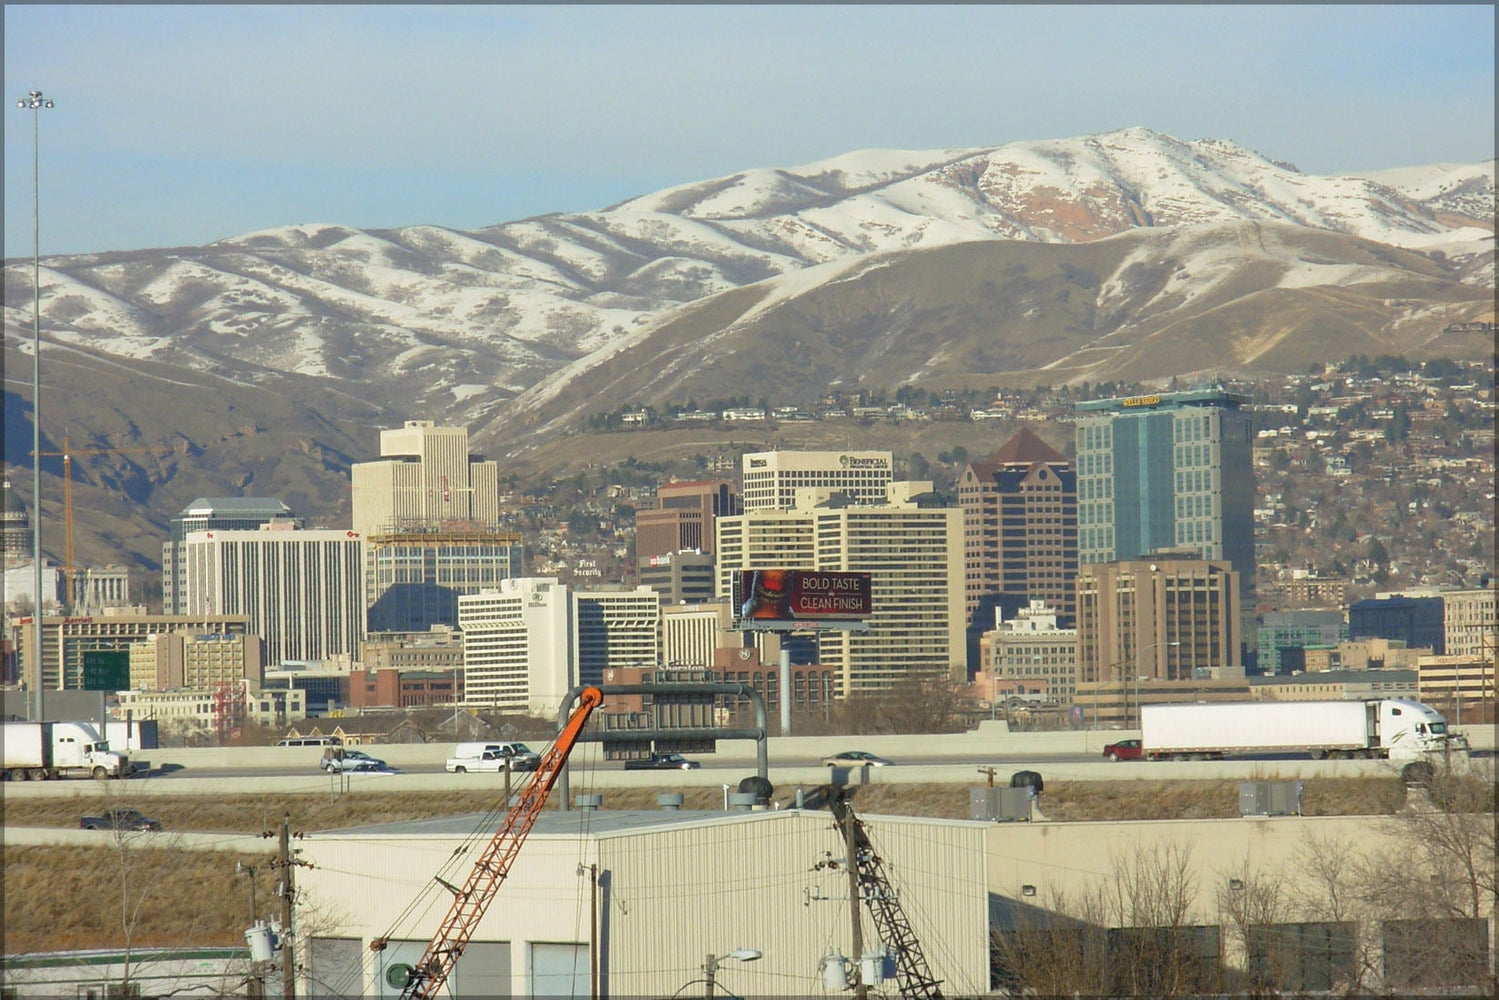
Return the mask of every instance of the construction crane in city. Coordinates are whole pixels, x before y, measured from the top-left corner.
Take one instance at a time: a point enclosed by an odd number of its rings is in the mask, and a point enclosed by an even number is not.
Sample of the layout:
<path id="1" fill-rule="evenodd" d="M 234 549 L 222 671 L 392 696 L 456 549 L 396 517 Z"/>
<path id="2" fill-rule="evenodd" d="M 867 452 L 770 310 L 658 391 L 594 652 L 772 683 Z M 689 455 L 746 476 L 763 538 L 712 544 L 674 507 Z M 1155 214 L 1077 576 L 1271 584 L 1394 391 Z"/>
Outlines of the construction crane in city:
<path id="1" fill-rule="evenodd" d="M 886 874 L 884 868 L 851 804 L 842 795 L 835 795 L 828 805 L 844 836 L 853 868 L 851 882 L 858 889 L 855 898 L 862 898 L 868 907 L 882 942 L 894 953 L 897 985 L 900 996 L 906 1000 L 942 1000 L 940 981 L 934 978 L 921 947 L 901 904 L 898 892 Z"/>
<path id="2" fill-rule="evenodd" d="M 455 896 L 450 908 L 420 959 L 409 969 L 401 1000 L 426 1000 L 443 987 L 486 910 L 494 898 L 546 802 L 551 791 L 592 712 L 603 702 L 601 689 L 588 685 L 579 693 L 578 704 L 511 807 L 490 843 L 484 848 L 461 888 L 442 883 Z M 372 941 L 371 949 L 384 948 L 385 940 Z"/>
<path id="3" fill-rule="evenodd" d="M 77 598 L 74 581 L 75 569 L 72 492 L 72 460 L 74 456 L 85 456 L 111 454 L 133 454 L 168 453 L 174 449 L 167 447 L 113 448 L 72 448 L 69 438 L 65 434 L 62 451 L 30 451 L 33 458 L 38 461 L 43 457 L 61 457 L 63 461 L 64 495 L 64 606 L 70 610 Z M 41 552 L 35 555 L 41 559 Z M 39 510 L 35 516 L 41 517 Z"/>

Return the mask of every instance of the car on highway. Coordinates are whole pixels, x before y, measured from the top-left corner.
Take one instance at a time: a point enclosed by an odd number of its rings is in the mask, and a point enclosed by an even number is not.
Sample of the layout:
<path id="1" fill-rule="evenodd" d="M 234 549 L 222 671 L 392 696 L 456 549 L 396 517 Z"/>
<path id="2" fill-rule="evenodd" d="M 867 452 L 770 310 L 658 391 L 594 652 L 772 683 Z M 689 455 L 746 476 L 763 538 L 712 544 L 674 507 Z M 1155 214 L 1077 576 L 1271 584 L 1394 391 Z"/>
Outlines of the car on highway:
<path id="1" fill-rule="evenodd" d="M 891 766 L 894 762 L 869 752 L 856 750 L 843 752 L 824 758 L 822 762 L 824 766 L 833 767 Z"/>
<path id="2" fill-rule="evenodd" d="M 1143 748 L 1141 739 L 1126 739 L 1105 745 L 1102 755 L 1105 759 L 1112 761 L 1131 760 L 1139 760 L 1143 758 Z"/>
<path id="3" fill-rule="evenodd" d="M 325 750 L 320 766 L 329 773 L 348 772 L 362 769 L 361 765 L 368 763 L 380 767 L 386 767 L 386 762 L 358 750 L 337 747 Z"/>
<path id="4" fill-rule="evenodd" d="M 359 774 L 392 775 L 400 773 L 397 769 L 389 767 L 383 761 L 373 760 L 356 761 L 352 767 L 346 767 L 342 773 L 349 774 Z"/>
<path id="5" fill-rule="evenodd" d="M 141 831 L 161 831 L 161 822 L 147 817 L 136 809 L 107 809 L 99 815 L 81 817 L 79 829 L 92 830 Z"/>
<path id="6" fill-rule="evenodd" d="M 624 769 L 628 770 L 641 769 L 651 770 L 660 769 L 697 769 L 701 767 L 700 763 L 676 753 L 652 753 L 648 758 L 632 759 L 624 761 Z"/>

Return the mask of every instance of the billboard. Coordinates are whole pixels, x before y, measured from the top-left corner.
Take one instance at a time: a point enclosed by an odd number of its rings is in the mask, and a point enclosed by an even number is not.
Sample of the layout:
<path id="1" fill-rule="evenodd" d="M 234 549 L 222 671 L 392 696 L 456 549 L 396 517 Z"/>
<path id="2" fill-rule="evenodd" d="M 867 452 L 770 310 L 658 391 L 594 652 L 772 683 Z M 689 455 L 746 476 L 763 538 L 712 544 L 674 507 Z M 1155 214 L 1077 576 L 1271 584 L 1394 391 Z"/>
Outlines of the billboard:
<path id="1" fill-rule="evenodd" d="M 736 622 L 740 627 L 765 629 L 815 627 L 821 622 L 832 628 L 859 627 L 872 613 L 871 578 L 869 573 L 828 572 L 808 570 L 763 569 L 734 571 L 732 579 Z"/>

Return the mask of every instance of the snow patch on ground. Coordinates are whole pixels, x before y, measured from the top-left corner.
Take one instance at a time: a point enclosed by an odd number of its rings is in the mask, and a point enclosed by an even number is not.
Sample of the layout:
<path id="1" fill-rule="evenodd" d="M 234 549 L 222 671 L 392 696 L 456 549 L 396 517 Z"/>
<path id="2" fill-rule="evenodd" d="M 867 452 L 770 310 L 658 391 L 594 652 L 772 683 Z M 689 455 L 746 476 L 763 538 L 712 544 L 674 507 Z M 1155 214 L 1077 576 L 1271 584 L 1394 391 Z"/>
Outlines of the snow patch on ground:
<path id="1" fill-rule="evenodd" d="M 491 387 L 484 384 L 463 383 L 452 386 L 449 390 L 453 396 L 456 402 L 462 402 L 472 397 L 488 391 Z"/>

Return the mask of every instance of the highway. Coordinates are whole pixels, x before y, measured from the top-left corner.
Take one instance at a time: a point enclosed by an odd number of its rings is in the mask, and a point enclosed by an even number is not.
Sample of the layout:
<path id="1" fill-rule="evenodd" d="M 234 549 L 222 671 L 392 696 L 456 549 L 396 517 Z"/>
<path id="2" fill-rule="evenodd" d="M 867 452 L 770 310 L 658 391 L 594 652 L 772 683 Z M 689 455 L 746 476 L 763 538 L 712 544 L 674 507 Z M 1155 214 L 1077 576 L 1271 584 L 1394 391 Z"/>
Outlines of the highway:
<path id="1" fill-rule="evenodd" d="M 1050 733 L 1010 733 L 1003 722 L 984 722 L 974 731 L 956 734 L 905 736 L 776 736 L 767 741 L 770 780 L 778 787 L 822 785 L 832 779 L 856 784 L 979 783 L 989 780 L 978 769 L 994 768 L 997 781 L 1007 784 L 1015 770 L 1036 770 L 1049 780 L 1254 780 L 1399 774 L 1400 763 L 1374 760 L 1314 761 L 1303 755 L 1267 755 L 1257 759 L 1192 762 L 1107 762 L 1101 757 L 1104 744 L 1139 734 L 1126 731 L 1070 731 Z M 321 748 L 164 748 L 136 751 L 131 759 L 151 767 L 148 773 L 127 780 L 131 794 L 226 794 L 274 791 L 415 791 L 505 787 L 503 774 L 448 774 L 442 769 L 453 743 L 368 745 L 359 748 L 399 770 L 400 774 L 329 776 L 320 769 Z M 755 773 L 755 741 L 720 741 L 714 754 L 688 754 L 702 764 L 701 769 L 681 771 L 625 771 L 621 762 L 603 760 L 599 742 L 583 742 L 575 749 L 569 769 L 571 785 L 606 787 L 717 787 Z M 7 782 L 6 796 L 92 795 L 91 781 Z M 895 762 L 895 766 L 830 772 L 819 763 L 826 756 L 852 749 L 867 750 Z M 1475 749 L 1492 753 L 1495 735 L 1492 726 L 1466 729 Z M 512 786 L 525 780 L 525 774 L 512 775 Z"/>

